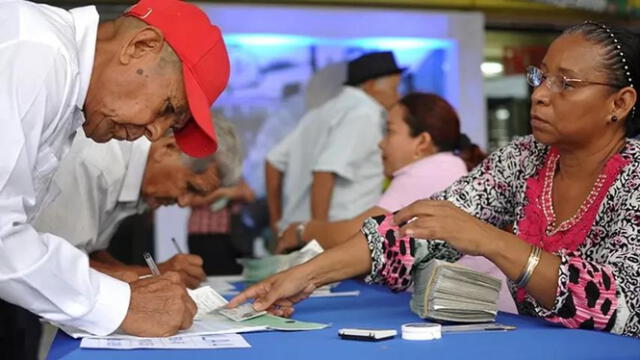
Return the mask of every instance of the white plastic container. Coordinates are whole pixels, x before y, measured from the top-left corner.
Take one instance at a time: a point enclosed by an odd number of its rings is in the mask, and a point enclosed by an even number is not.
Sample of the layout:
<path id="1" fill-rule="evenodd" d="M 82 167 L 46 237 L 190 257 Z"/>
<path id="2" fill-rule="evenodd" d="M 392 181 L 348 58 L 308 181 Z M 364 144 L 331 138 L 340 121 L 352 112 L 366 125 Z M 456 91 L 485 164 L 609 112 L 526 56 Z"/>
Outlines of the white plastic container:
<path id="1" fill-rule="evenodd" d="M 442 328 L 440 324 L 432 323 L 410 323 L 402 325 L 402 338 L 406 340 L 429 340 L 440 339 L 442 335 Z"/>

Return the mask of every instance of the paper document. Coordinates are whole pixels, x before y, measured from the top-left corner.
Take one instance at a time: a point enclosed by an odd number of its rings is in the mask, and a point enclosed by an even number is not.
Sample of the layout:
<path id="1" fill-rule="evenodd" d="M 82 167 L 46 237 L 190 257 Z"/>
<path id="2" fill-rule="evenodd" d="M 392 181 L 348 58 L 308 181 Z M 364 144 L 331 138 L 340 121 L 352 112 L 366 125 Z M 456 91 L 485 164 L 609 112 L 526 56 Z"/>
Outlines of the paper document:
<path id="1" fill-rule="evenodd" d="M 177 336 L 169 338 L 84 338 L 81 342 L 80 348 L 121 349 L 202 349 L 243 348 L 248 348 L 252 346 L 240 335 L 236 334 L 226 334 L 222 335 L 217 335 L 195 336 L 183 337 Z"/>
<path id="2" fill-rule="evenodd" d="M 218 313 L 236 322 L 248 320 L 266 314 L 266 311 L 262 311 L 258 312 L 253 309 L 253 304 L 249 303 L 245 303 L 233 309 L 222 309 L 218 310 Z"/>
<path id="3" fill-rule="evenodd" d="M 176 337 L 193 336 L 238 333 L 269 330 L 266 325 L 247 324 L 244 322 L 236 322 L 216 313 L 205 314 L 200 320 L 194 321 L 192 327 L 186 330 L 179 331 L 177 335 L 165 339 Z M 62 330 L 74 338 L 100 338 L 107 339 L 111 338 L 126 339 L 138 339 L 139 337 L 125 334 L 120 332 L 116 332 L 108 336 L 102 337 L 98 337 L 79 329 L 71 327 L 54 324 Z"/>
<path id="4" fill-rule="evenodd" d="M 194 290 L 188 289 L 188 293 L 197 305 L 197 312 L 194 318 L 196 320 L 201 319 L 204 315 L 222 307 L 226 305 L 227 303 L 226 299 L 225 299 L 209 286 L 204 286 Z"/>
<path id="5" fill-rule="evenodd" d="M 228 302 L 214 290 L 208 286 L 204 286 L 195 290 L 189 290 L 189 294 L 197 305 L 198 309 L 195 319 L 191 328 L 181 331 L 176 335 L 164 339 L 170 339 L 176 337 L 237 333 L 268 330 L 267 326 L 263 325 L 249 325 L 239 322 L 232 321 L 214 311 L 214 310 L 222 307 Z M 89 337 L 99 339 L 140 339 L 138 337 L 116 332 L 111 335 L 104 337 L 96 337 L 91 334 L 76 328 L 54 324 L 71 336 L 75 338 L 84 338 Z"/>
<path id="6" fill-rule="evenodd" d="M 74 338 L 92 339 L 86 342 L 86 347 L 102 347 L 106 345 L 113 346 L 112 348 L 136 348 L 162 345 L 163 346 L 185 346 L 179 348 L 198 348 L 188 346 L 203 346 L 204 338 L 212 335 L 229 334 L 270 330 L 282 330 L 286 331 L 322 329 L 330 324 L 309 323 L 273 316 L 268 314 L 264 315 L 257 314 L 255 318 L 244 321 L 234 321 L 220 314 L 216 309 L 220 309 L 229 302 L 209 286 L 204 286 L 195 290 L 189 290 L 189 294 L 197 305 L 198 310 L 192 326 L 186 330 L 179 331 L 177 335 L 163 338 L 144 338 L 128 335 L 117 331 L 109 336 L 98 337 L 79 329 L 67 326 L 55 325 Z M 244 306 L 252 309 L 251 304 L 245 304 Z M 237 313 L 238 309 L 233 309 L 230 313 Z M 187 337 L 197 339 L 187 341 Z"/>
<path id="7" fill-rule="evenodd" d="M 249 325 L 260 326 L 267 326 L 269 329 L 283 331 L 296 331 L 319 330 L 331 326 L 331 324 L 316 323 L 299 321 L 292 319 L 275 316 L 270 314 L 266 314 L 259 317 L 239 322 L 242 324 L 249 326 Z"/>
<path id="8" fill-rule="evenodd" d="M 243 266 L 243 274 L 244 280 L 251 283 L 260 281 L 274 274 L 306 262 L 323 252 L 322 248 L 316 240 L 312 240 L 301 249 L 285 255 L 277 255 L 254 259 L 238 259 L 237 262 Z"/>
<path id="9" fill-rule="evenodd" d="M 310 297 L 344 297 L 355 296 L 359 296 L 360 292 L 359 290 L 354 290 L 352 291 L 335 292 L 327 291 L 315 291 L 308 296 Z"/>

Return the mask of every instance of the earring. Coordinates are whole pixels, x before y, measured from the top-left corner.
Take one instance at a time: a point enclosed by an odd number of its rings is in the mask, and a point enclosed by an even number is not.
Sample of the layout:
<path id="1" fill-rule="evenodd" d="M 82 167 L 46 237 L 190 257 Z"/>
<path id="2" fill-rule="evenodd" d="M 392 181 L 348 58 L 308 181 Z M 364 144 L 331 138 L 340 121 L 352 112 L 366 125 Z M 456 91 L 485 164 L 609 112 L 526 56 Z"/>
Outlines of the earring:
<path id="1" fill-rule="evenodd" d="M 611 118 L 611 122 L 617 122 L 618 120 L 617 116 L 615 115 L 614 114 Z"/>

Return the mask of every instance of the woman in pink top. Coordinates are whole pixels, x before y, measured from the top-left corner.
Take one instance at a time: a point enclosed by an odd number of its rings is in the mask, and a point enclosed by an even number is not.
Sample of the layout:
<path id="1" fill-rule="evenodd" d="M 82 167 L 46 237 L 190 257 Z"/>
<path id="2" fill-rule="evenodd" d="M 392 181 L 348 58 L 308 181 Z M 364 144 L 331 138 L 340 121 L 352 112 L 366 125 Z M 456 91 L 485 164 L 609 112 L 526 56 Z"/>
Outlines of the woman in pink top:
<path id="1" fill-rule="evenodd" d="M 285 252 L 299 247 L 312 239 L 316 239 L 324 248 L 329 248 L 345 241 L 352 235 L 359 231 L 364 220 L 369 217 L 394 212 L 418 200 L 426 198 L 445 189 L 458 179 L 463 176 L 483 158 L 475 158 L 475 163 L 469 163 L 470 159 L 464 159 L 457 155 L 474 145 L 460 131 L 459 119 L 455 111 L 447 101 L 435 94 L 414 93 L 404 97 L 389 113 L 386 135 L 379 145 L 382 152 L 385 175 L 393 180 L 375 207 L 352 219 L 335 222 L 312 220 L 306 223 L 294 223 L 280 236 L 276 249 L 277 253 Z M 490 262 L 482 257 L 466 256 L 459 260 L 460 264 L 504 280 L 504 275 Z M 498 306 L 501 311 L 516 312 L 515 304 L 503 280 L 503 286 Z M 466 146 L 461 149 L 461 144 Z"/>

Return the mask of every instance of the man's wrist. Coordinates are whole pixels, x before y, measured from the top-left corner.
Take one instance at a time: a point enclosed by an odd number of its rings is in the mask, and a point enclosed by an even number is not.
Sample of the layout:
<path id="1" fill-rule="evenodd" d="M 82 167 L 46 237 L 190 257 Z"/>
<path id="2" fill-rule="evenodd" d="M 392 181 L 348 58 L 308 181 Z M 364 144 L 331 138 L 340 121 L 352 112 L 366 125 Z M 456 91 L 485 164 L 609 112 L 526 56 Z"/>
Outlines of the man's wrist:
<path id="1" fill-rule="evenodd" d="M 96 296 L 95 304 L 92 310 L 81 317 L 73 319 L 63 324 L 79 328 L 99 336 L 104 336 L 113 332 L 119 328 L 127 315 L 130 303 L 131 293 L 131 288 L 129 284 L 111 277 L 100 272 L 93 270 L 91 272 L 94 282 L 98 282 L 99 290 Z"/>
<path id="2" fill-rule="evenodd" d="M 304 236 L 304 232 L 306 228 L 306 223 L 302 222 L 303 223 L 299 223 L 296 227 L 296 235 L 297 247 L 301 247 L 305 245 Z"/>

